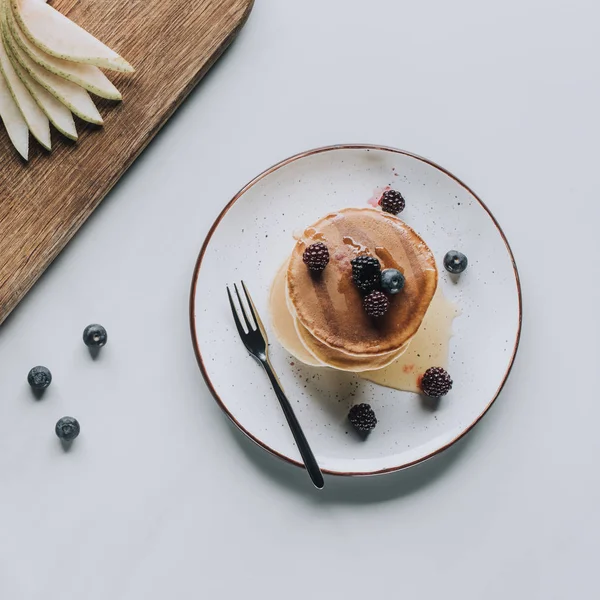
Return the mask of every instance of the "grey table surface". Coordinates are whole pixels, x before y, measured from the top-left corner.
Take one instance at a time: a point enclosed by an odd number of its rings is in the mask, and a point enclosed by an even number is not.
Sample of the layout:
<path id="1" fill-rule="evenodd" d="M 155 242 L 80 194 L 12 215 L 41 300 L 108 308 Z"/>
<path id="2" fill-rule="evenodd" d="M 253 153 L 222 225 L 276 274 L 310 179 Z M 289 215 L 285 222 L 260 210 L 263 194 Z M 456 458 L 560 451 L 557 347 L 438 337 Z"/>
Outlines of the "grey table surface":
<path id="1" fill-rule="evenodd" d="M 289 598 L 534 599 L 593 598 L 596 594 L 596 559 L 600 514 L 598 361 L 598 308 L 600 81 L 598 74 L 600 5 L 593 0 L 443 1 L 259 0 L 240 38 L 179 111 L 0 330 L 0 598 L 39 599 Z M 329 478 L 322 494 L 310 488 L 304 473 L 267 455 L 240 435 L 228 422 L 206 389 L 191 348 L 187 298 L 195 259 L 208 228 L 227 200 L 253 176 L 284 157 L 315 146 L 341 142 L 365 142 L 397 146 L 430 158 L 457 174 L 483 198 L 501 223 L 514 249 L 522 278 L 525 312 L 521 348 L 509 383 L 490 413 L 464 440 L 431 462 L 398 474 L 364 480 Z M 83 432 L 69 452 L 64 452 L 52 431 L 56 420 L 67 413 L 79 418 Z M 42 401 L 33 399 L 24 378 L 35 363 L 50 366 L 55 380 Z M 109 345 L 92 361 L 81 341 L 82 328 L 97 321 L 109 329 Z"/>

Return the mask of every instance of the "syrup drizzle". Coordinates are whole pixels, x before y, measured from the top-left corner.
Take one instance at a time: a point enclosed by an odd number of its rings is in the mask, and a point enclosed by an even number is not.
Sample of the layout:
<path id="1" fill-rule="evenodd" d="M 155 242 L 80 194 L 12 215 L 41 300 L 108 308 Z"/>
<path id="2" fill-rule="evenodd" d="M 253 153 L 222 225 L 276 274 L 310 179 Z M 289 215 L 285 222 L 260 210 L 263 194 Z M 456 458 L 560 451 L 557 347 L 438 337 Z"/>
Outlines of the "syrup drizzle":
<path id="1" fill-rule="evenodd" d="M 326 236 L 322 233 L 311 227 L 310 227 L 301 232 L 294 232 L 293 237 L 297 242 L 307 245 L 305 240 L 310 240 L 310 243 L 314 243 L 318 241 L 324 241 Z"/>
<path id="2" fill-rule="evenodd" d="M 419 392 L 418 380 L 420 376 L 430 367 L 435 366 L 447 368 L 450 342 L 453 321 L 460 313 L 455 304 L 446 299 L 438 286 L 430 306 L 418 331 L 410 343 L 406 352 L 390 365 L 379 370 L 362 372 L 355 374 L 365 379 L 384 386 L 404 391 Z M 288 309 L 285 288 L 286 263 L 279 269 L 272 286 L 269 305 L 272 325 L 278 339 L 288 352 L 301 361 L 312 366 L 324 366 L 308 352 L 299 338 L 294 325 L 294 320 Z M 340 293 L 355 293 L 355 288 L 345 281 L 341 285 Z"/>
<path id="3" fill-rule="evenodd" d="M 368 251 L 368 248 L 359 243 L 354 241 L 351 237 L 346 236 L 342 238 L 343 243 L 353 248 L 358 254 L 365 253 Z"/>
<path id="4" fill-rule="evenodd" d="M 419 392 L 419 378 L 430 367 L 437 367 L 448 368 L 449 350 L 449 343 L 452 336 L 452 330 L 453 320 L 461 313 L 453 302 L 446 299 L 439 286 L 421 325 L 418 331 L 411 341 L 406 352 L 390 365 L 382 369 L 374 371 L 368 371 L 358 374 L 363 378 L 386 387 L 412 392 Z"/>
<path id="5" fill-rule="evenodd" d="M 383 268 L 391 268 L 395 269 L 399 271 L 403 274 L 405 274 L 405 270 L 402 266 L 398 264 L 391 254 L 386 248 L 377 246 L 375 249 L 375 253 L 382 263 Z"/>

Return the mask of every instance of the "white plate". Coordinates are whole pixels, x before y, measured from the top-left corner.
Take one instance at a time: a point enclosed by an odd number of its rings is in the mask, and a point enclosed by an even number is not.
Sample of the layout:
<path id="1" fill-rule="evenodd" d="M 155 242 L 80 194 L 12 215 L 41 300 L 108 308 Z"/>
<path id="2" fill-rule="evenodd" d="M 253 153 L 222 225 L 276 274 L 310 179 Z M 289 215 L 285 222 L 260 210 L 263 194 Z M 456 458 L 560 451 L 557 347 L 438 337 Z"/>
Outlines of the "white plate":
<path id="1" fill-rule="evenodd" d="M 226 285 L 244 279 L 268 330 L 273 363 L 323 471 L 340 475 L 362 475 L 390 472 L 421 462 L 450 446 L 473 427 L 496 399 L 509 373 L 518 347 L 521 324 L 521 303 L 519 279 L 510 248 L 497 222 L 476 195 L 453 175 L 427 160 L 396 149 L 362 145 L 344 145 L 317 149 L 289 158 L 256 177 L 227 205 L 211 229 L 199 256 L 193 279 L 190 310 L 193 342 L 200 366 L 210 390 L 224 411 L 243 432 L 265 449 L 294 464 L 301 465 L 299 455 L 277 400 L 262 369 L 247 353 L 235 329 L 226 295 Z M 377 188 L 389 184 L 406 197 L 406 208 L 401 217 L 426 240 L 437 258 L 444 294 L 458 304 L 463 314 L 455 320 L 449 367 L 455 386 L 434 411 L 415 394 L 391 390 L 338 371 L 303 366 L 279 345 L 268 320 L 268 297 L 271 280 L 294 246 L 292 233 L 309 225 L 328 212 L 347 206 L 365 207 Z M 363 400 L 373 405 L 380 423 L 365 442 L 354 434 L 346 419 L 349 406 Z M 454 283 L 442 267 L 443 255 L 450 249 L 461 249 L 469 258 L 469 269 Z"/>

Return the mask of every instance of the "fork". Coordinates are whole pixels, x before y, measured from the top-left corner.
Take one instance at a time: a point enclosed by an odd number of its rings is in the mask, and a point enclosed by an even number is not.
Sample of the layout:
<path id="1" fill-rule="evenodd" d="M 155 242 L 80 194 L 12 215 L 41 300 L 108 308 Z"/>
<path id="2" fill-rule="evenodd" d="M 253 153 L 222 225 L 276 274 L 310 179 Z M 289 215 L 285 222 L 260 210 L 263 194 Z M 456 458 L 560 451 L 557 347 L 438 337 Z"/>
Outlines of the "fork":
<path id="1" fill-rule="evenodd" d="M 314 485 L 319 489 L 324 488 L 324 480 L 321 471 L 289 401 L 286 396 L 271 364 L 268 351 L 268 339 L 264 327 L 244 282 L 241 281 L 251 318 L 249 317 L 236 284 L 234 284 L 235 292 L 246 329 L 244 329 L 237 310 L 229 286 L 227 290 L 229 301 L 238 332 L 248 352 L 261 364 L 268 376 L 283 411 L 308 473 Z"/>

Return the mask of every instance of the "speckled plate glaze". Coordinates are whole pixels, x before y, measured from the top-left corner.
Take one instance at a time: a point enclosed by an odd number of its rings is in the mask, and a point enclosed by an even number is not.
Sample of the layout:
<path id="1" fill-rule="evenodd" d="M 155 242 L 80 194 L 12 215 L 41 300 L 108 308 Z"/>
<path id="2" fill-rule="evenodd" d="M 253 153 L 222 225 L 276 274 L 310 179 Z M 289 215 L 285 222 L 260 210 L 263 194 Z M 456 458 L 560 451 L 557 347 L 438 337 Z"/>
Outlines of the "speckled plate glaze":
<path id="1" fill-rule="evenodd" d="M 363 145 L 345 145 L 317 149 L 289 158 L 256 177 L 229 202 L 212 227 L 199 256 L 193 278 L 190 310 L 193 341 L 198 361 L 209 388 L 224 411 L 243 432 L 262 447 L 290 463 L 303 466 L 278 403 L 261 368 L 246 351 L 237 334 L 226 298 L 225 286 L 243 278 L 249 288 L 269 333 L 272 361 L 324 472 L 339 475 L 366 475 L 390 472 L 419 463 L 437 454 L 466 434 L 491 406 L 506 381 L 517 350 L 521 325 L 521 299 L 518 275 L 509 244 L 491 213 L 469 188 L 444 169 L 423 158 L 396 149 Z M 455 387 L 435 409 L 418 395 L 388 389 L 339 371 L 313 368 L 300 364 L 279 345 L 269 323 L 268 298 L 271 280 L 294 246 L 293 234 L 332 210 L 350 206 L 364 207 L 377 189 L 388 185 L 404 193 L 407 206 L 401 217 L 420 234 L 434 251 L 440 270 L 440 283 L 446 296 L 457 303 L 463 314 L 455 320 L 449 364 Z M 368 401 L 375 409 L 380 423 L 365 442 L 356 435 L 345 419 L 350 405 Z M 469 269 L 455 283 L 442 267 L 442 259 L 448 249 L 459 249 L 469 256 Z"/>

